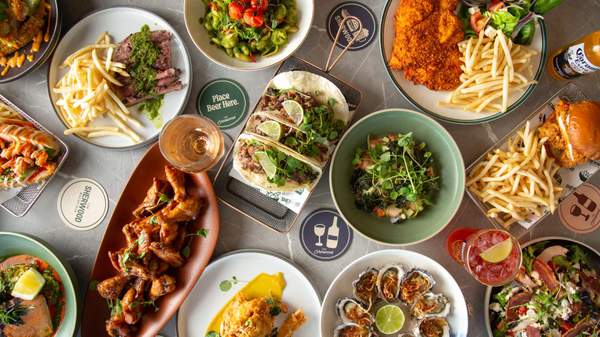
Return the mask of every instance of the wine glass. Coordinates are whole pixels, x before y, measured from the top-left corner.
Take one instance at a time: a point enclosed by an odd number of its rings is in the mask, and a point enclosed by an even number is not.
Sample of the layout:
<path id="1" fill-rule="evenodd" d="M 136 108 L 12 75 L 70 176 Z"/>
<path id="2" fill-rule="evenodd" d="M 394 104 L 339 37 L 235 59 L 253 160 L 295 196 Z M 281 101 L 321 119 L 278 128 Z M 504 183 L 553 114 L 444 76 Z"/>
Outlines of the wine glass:
<path id="1" fill-rule="evenodd" d="M 319 247 L 322 247 L 323 245 L 321 238 L 324 236 L 325 232 L 326 226 L 322 224 L 316 224 L 314 227 L 314 234 L 318 237 L 318 241 L 315 245 Z"/>

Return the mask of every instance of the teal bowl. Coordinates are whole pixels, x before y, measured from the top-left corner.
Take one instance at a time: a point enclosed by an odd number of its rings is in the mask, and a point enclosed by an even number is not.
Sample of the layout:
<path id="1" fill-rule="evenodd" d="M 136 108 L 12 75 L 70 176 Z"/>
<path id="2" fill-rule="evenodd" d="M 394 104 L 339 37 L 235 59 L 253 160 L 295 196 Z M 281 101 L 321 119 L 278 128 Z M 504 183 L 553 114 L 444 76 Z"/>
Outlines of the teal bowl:
<path id="1" fill-rule="evenodd" d="M 388 109 L 372 113 L 355 123 L 343 136 L 334 153 L 329 173 L 331 193 L 335 204 L 341 215 L 354 229 L 366 237 L 379 243 L 391 245 L 407 245 L 419 243 L 436 235 L 450 222 L 459 208 L 464 194 L 465 178 L 465 171 L 463 159 L 459 149 L 451 135 L 437 122 L 424 114 L 404 109 Z M 394 225 L 386 218 L 379 218 L 356 207 L 351 185 L 351 178 L 353 171 L 352 162 L 355 150 L 360 147 L 366 148 L 368 135 L 385 135 L 391 133 L 407 133 L 411 131 L 417 143 L 425 141 L 428 150 L 432 152 L 436 167 L 440 175 L 440 189 L 435 192 L 434 203 L 416 217 Z"/>
<path id="2" fill-rule="evenodd" d="M 58 274 L 63 284 L 65 295 L 65 311 L 63 320 L 54 337 L 71 337 L 75 335 L 78 321 L 78 304 L 76 292 L 76 279 L 73 272 L 68 264 L 54 253 L 52 249 L 46 244 L 26 235 L 12 232 L 0 232 L 0 261 L 11 256 L 24 254 L 37 257 L 47 262 Z"/>

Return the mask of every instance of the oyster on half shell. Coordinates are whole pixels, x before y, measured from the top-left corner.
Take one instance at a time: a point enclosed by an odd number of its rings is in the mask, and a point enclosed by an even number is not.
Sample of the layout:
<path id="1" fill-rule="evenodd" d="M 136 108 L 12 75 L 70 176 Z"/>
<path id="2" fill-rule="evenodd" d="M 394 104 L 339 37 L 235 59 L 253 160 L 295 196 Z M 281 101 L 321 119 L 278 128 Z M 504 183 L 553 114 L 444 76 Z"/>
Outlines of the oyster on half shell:
<path id="1" fill-rule="evenodd" d="M 405 272 L 401 266 L 397 265 L 388 265 L 383 267 L 380 271 L 378 275 L 377 282 L 378 293 L 380 298 L 387 302 L 393 302 L 397 300 L 400 291 L 400 287 L 401 281 L 404 276 Z"/>
<path id="2" fill-rule="evenodd" d="M 337 313 L 341 320 L 345 323 L 354 323 L 365 326 L 370 326 L 374 321 L 373 316 L 358 302 L 354 299 L 350 298 L 340 298 L 336 304 L 336 309 Z"/>
<path id="3" fill-rule="evenodd" d="M 404 278 L 401 283 L 400 292 L 400 300 L 405 303 L 412 305 L 420 297 L 431 290 L 435 286 L 435 281 L 431 275 L 427 271 L 420 269 L 415 268 L 408 272 Z"/>
<path id="4" fill-rule="evenodd" d="M 369 311 L 371 307 L 375 302 L 378 294 L 377 285 L 377 277 L 379 273 L 377 269 L 373 268 L 370 268 L 365 271 L 359 275 L 358 279 L 353 282 L 353 293 L 356 299 L 363 303 Z"/>

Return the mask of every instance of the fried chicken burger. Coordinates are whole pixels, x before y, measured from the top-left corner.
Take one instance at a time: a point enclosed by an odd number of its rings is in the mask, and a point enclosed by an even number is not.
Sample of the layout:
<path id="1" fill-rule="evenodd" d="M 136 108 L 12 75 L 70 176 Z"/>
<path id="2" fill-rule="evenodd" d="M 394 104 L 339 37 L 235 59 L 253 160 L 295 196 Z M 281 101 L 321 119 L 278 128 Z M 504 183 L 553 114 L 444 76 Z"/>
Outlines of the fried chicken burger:
<path id="1" fill-rule="evenodd" d="M 591 160 L 600 160 L 600 103 L 591 101 L 582 101 L 574 103 L 569 103 L 561 100 L 555 107 L 553 113 L 539 129 L 539 134 L 541 138 L 547 137 L 546 148 L 550 154 L 554 157 L 559 165 L 567 168 L 571 168 Z"/>

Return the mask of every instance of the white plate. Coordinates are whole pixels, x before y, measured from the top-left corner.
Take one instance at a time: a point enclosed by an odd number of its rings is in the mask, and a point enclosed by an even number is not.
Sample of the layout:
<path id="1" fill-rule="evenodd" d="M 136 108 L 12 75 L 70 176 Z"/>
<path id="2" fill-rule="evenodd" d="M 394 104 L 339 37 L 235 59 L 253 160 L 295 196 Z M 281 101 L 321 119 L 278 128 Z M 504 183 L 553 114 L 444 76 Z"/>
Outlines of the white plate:
<path id="1" fill-rule="evenodd" d="M 145 10 L 129 7 L 114 7 L 108 9 L 97 11 L 82 19 L 67 32 L 60 42 L 53 56 L 49 69 L 48 82 L 50 97 L 55 110 L 62 122 L 67 125 L 58 112 L 56 105 L 59 96 L 53 93 L 52 89 L 59 79 L 66 73 L 67 69 L 59 67 L 65 59 L 74 52 L 87 45 L 93 44 L 103 31 L 108 32 L 115 43 L 120 42 L 132 33 L 138 32 L 145 23 L 153 30 L 167 30 L 174 35 L 171 43 L 173 67 L 181 69 L 180 77 L 184 89 L 166 94 L 161 112 L 164 124 L 178 114 L 182 112 L 186 104 L 190 93 L 192 77 L 190 57 L 181 38 L 172 26 L 159 16 Z M 143 128 L 132 127 L 142 137 L 142 142 L 137 144 L 125 138 L 115 136 L 85 139 L 89 143 L 103 147 L 124 149 L 147 144 L 155 140 L 160 131 L 143 114 L 139 114 L 136 107 L 128 108 L 143 124 Z M 105 125 L 116 125 L 109 117 L 94 121 L 94 126 Z"/>
<path id="2" fill-rule="evenodd" d="M 266 68 L 281 62 L 286 59 L 296 51 L 302 44 L 310 32 L 314 13 L 314 0 L 296 0 L 296 6 L 298 14 L 298 31 L 288 36 L 289 40 L 277 54 L 266 57 L 257 57 L 256 62 L 246 62 L 227 55 L 225 51 L 210 43 L 210 38 L 208 33 L 200 21 L 200 18 L 204 17 L 206 10 L 205 2 L 200 0 L 185 0 L 184 5 L 184 15 L 186 28 L 190 37 L 198 49 L 208 58 L 219 65 L 236 70 L 254 71 Z"/>
<path id="3" fill-rule="evenodd" d="M 371 267 L 379 268 L 388 264 L 401 264 L 406 270 L 416 267 L 426 270 L 432 275 L 436 282 L 435 286 L 432 291 L 436 293 L 443 293 L 451 303 L 451 311 L 448 317 L 452 337 L 466 337 L 468 330 L 468 313 L 464 297 L 456 281 L 444 267 L 430 258 L 415 252 L 399 249 L 378 251 L 367 255 L 355 261 L 344 269 L 334 280 L 328 290 L 323 302 L 320 325 L 321 337 L 331 337 L 336 326 L 341 323 L 337 316 L 335 306 L 338 299 L 344 297 L 352 297 L 352 283 L 360 273 Z M 401 332 L 408 332 L 408 328 L 411 324 L 409 314 L 405 312 L 407 321 Z"/>
<path id="4" fill-rule="evenodd" d="M 450 92 L 446 91 L 433 91 L 422 85 L 416 85 L 404 78 L 403 71 L 393 70 L 388 66 L 388 61 L 391 57 L 395 33 L 394 24 L 394 17 L 400 0 L 389 0 L 384 11 L 382 28 L 380 34 L 380 43 L 382 56 L 388 73 L 396 86 L 405 98 L 411 102 L 414 106 L 427 113 L 445 121 L 460 124 L 474 124 L 492 121 L 508 114 L 520 106 L 530 95 L 535 87 L 535 84 L 529 86 L 526 90 L 518 91 L 509 97 L 509 107 L 506 112 L 486 113 L 479 113 L 460 109 L 436 106 L 438 101 L 446 100 Z M 546 58 L 546 30 L 543 21 L 536 22 L 536 30 L 532 44 L 528 47 L 538 51 L 537 55 L 532 57 L 532 63 L 533 79 L 539 80 L 543 71 Z"/>
<path id="5" fill-rule="evenodd" d="M 283 302 L 287 304 L 291 313 L 298 308 L 303 309 L 308 320 L 294 335 L 294 337 L 315 337 L 318 333 L 318 319 L 320 312 L 320 298 L 311 283 L 301 271 L 284 259 L 266 252 L 254 251 L 238 251 L 219 258 L 208 266 L 185 302 L 180 309 L 177 318 L 177 332 L 179 337 L 205 337 L 206 329 L 215 315 L 245 284 L 240 282 L 227 292 L 223 292 L 218 288 L 221 281 L 230 279 L 234 276 L 241 280 L 248 281 L 261 273 L 275 274 L 282 271 L 287 285 L 283 293 Z M 285 315 L 280 315 L 278 322 L 283 319 Z"/>

